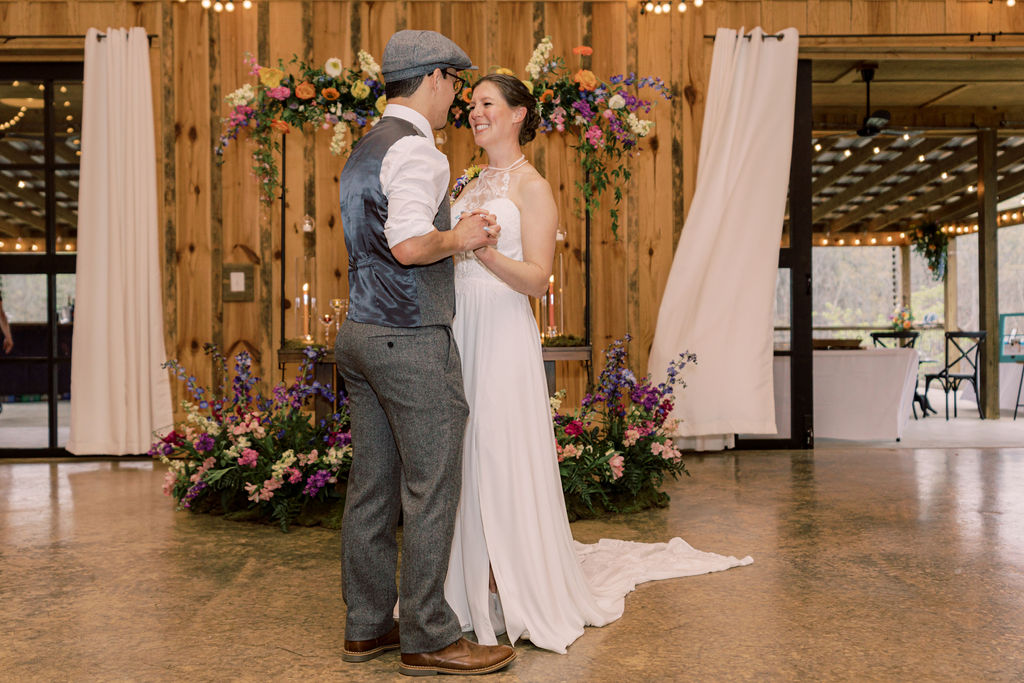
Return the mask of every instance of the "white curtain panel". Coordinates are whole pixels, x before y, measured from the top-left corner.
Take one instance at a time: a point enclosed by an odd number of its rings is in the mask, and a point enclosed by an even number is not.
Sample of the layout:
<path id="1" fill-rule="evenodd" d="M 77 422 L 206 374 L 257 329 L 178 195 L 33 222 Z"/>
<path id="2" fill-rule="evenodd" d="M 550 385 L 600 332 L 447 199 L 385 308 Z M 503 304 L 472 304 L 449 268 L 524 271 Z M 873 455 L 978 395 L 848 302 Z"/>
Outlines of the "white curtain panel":
<path id="1" fill-rule="evenodd" d="M 782 39 L 766 38 L 759 28 L 745 37 L 742 30 L 718 29 L 715 39 L 711 75 L 702 133 L 695 194 L 676 251 L 660 309 L 648 368 L 654 378 L 665 379 L 667 364 L 685 350 L 696 353 L 698 360 L 681 374 L 688 387 L 677 390 L 673 417 L 680 420 L 677 436 L 694 437 L 684 444 L 701 450 L 722 449 L 736 433 L 775 434 L 773 392 L 773 313 L 779 248 L 787 195 L 792 143 L 799 32 L 792 28 L 782 31 Z"/>
<path id="2" fill-rule="evenodd" d="M 67 450 L 77 455 L 96 454 L 118 455 L 146 453 L 157 429 L 171 425 L 172 413 L 168 372 L 160 365 L 166 359 L 158 242 L 156 162 L 148 42 L 145 30 L 137 27 L 128 30 L 108 28 L 103 38 L 95 28 L 88 31 L 85 43 L 82 146 L 79 198 L 76 317 L 72 344 L 71 419 Z"/>

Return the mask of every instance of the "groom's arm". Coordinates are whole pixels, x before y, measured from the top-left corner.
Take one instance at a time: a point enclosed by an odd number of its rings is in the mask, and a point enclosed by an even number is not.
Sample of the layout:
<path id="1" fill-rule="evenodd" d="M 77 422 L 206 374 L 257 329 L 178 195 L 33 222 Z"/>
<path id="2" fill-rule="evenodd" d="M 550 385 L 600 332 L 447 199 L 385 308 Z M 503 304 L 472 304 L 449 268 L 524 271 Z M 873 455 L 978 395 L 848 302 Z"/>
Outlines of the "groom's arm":
<path id="1" fill-rule="evenodd" d="M 432 225 L 439 205 L 446 199 L 449 174 L 448 159 L 425 138 L 418 136 L 410 136 L 397 141 L 384 157 L 381 168 L 381 185 L 388 201 L 388 217 L 385 223 L 385 236 L 392 254 L 398 262 L 404 265 L 424 265 L 436 262 L 457 253 L 496 244 L 496 233 L 493 238 L 483 228 L 492 221 L 478 215 L 460 221 L 451 231 L 439 231 Z"/>

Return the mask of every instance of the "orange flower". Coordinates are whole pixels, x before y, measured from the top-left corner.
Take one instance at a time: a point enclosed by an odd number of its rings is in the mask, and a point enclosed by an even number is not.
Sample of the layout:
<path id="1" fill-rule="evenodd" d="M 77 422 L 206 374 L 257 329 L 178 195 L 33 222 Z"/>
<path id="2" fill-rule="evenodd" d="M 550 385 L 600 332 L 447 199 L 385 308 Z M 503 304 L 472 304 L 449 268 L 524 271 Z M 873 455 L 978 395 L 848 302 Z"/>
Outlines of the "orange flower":
<path id="1" fill-rule="evenodd" d="M 589 56 L 593 54 L 593 50 L 590 46 L 581 45 L 573 48 L 573 54 L 580 56 Z"/>
<path id="2" fill-rule="evenodd" d="M 581 69 L 574 74 L 573 79 L 579 86 L 580 91 L 592 91 L 598 86 L 598 79 L 592 71 L 584 69 Z"/>
<path id="3" fill-rule="evenodd" d="M 312 99 L 316 94 L 315 87 L 306 80 L 295 87 L 295 94 L 297 98 L 305 100 Z"/>
<path id="4" fill-rule="evenodd" d="M 541 94 L 539 99 L 542 103 L 546 103 L 552 101 L 554 95 L 553 90 L 549 88 L 544 90 Z"/>
<path id="5" fill-rule="evenodd" d="M 327 87 L 322 90 L 321 94 L 326 100 L 331 101 L 337 100 L 339 98 L 340 94 L 338 90 L 332 87 Z"/>
<path id="6" fill-rule="evenodd" d="M 469 103 L 472 99 L 472 89 L 467 87 L 461 93 L 460 97 L 464 102 Z"/>
<path id="7" fill-rule="evenodd" d="M 288 124 L 282 120 L 276 119 L 271 121 L 269 125 L 276 131 L 286 135 L 289 132 L 290 128 Z"/>

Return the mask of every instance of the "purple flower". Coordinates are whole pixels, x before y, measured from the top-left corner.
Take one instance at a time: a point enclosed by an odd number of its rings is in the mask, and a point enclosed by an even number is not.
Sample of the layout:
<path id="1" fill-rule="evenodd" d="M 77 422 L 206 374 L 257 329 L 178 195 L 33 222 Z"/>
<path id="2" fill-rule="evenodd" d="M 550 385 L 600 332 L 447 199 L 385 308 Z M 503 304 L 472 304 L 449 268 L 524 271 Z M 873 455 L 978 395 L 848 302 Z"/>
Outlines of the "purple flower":
<path id="1" fill-rule="evenodd" d="M 312 497 L 316 495 L 325 485 L 329 480 L 332 474 L 327 470 L 319 470 L 308 477 L 308 480 L 302 494 Z"/>
<path id="2" fill-rule="evenodd" d="M 194 446 L 197 452 L 205 453 L 213 450 L 215 443 L 214 438 L 209 434 L 204 433 L 195 441 Z"/>

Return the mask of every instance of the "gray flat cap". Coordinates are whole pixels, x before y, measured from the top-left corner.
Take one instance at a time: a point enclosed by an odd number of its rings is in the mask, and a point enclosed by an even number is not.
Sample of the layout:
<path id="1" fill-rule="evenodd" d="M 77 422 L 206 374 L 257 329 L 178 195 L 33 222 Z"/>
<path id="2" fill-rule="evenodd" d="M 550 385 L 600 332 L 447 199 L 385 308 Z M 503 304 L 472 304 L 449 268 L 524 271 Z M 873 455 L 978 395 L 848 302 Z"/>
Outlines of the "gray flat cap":
<path id="1" fill-rule="evenodd" d="M 463 50 L 451 40 L 439 33 L 427 30 L 403 30 L 397 32 L 389 39 L 383 54 L 382 74 L 385 82 L 394 82 L 430 73 L 436 68 L 453 68 L 458 70 L 477 69 Z"/>

